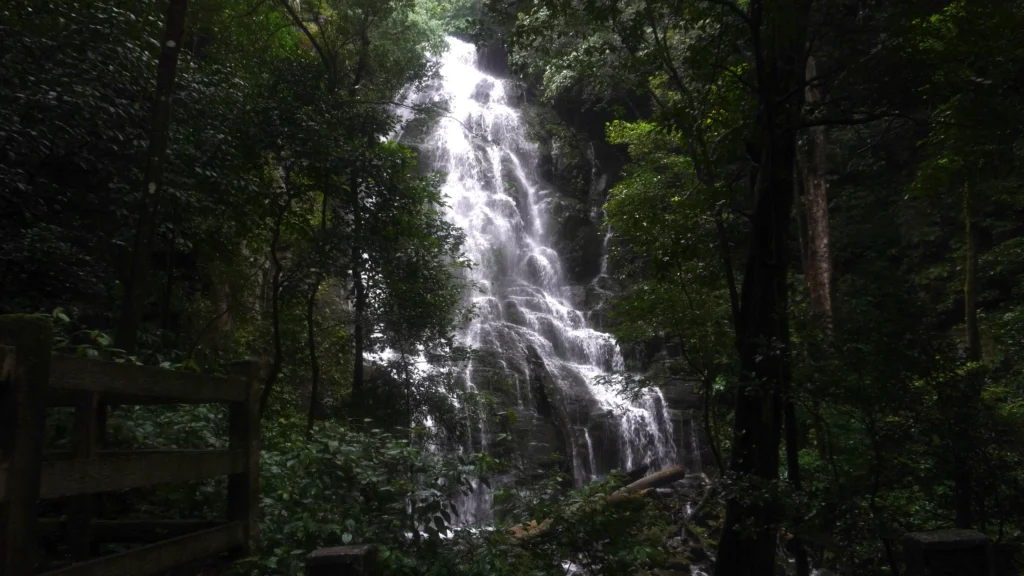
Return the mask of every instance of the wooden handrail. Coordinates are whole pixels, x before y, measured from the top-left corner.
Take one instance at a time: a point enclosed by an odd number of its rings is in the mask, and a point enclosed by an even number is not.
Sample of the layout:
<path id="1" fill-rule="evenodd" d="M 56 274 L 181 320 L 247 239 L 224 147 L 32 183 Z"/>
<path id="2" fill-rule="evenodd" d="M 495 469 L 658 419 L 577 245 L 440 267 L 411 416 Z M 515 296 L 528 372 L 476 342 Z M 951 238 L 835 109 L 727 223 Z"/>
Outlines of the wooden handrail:
<path id="1" fill-rule="evenodd" d="M 6 500 L 7 496 L 7 481 L 9 468 L 9 464 L 5 462 L 0 462 L 0 503 L 2 503 Z"/>
<path id="2" fill-rule="evenodd" d="M 244 453 L 240 450 L 221 450 L 217 451 L 165 451 L 127 452 L 115 455 L 103 454 L 91 459 L 63 460 L 43 463 L 39 498 L 46 499 L 142 487 L 168 483 L 192 481 L 210 477 L 241 473 L 245 466 Z"/>
<path id="3" fill-rule="evenodd" d="M 38 515 L 40 460 L 43 447 L 45 412 L 43 398 L 49 379 L 49 359 L 52 340 L 52 329 L 48 318 L 28 315 L 0 315 L 0 345 L 15 348 L 13 355 L 8 348 L 4 353 L 3 369 L 5 382 L 0 398 L 0 455 L 7 467 L 4 484 L 5 497 L 0 496 L 0 572 L 6 576 L 27 576 L 34 569 L 36 546 L 35 523 Z"/>
<path id="4" fill-rule="evenodd" d="M 44 316 L 0 315 L 0 572 L 6 576 L 28 576 L 33 573 L 38 529 L 37 501 L 68 496 L 66 520 L 60 521 L 71 537 L 71 558 L 85 561 L 47 574 L 58 576 L 142 575 L 161 572 L 192 560 L 230 550 L 249 556 L 258 536 L 257 514 L 260 442 L 259 427 L 259 367 L 253 360 L 233 364 L 231 377 L 211 376 L 69 356 L 52 355 L 50 318 Z M 89 560 L 92 542 L 107 525 L 93 521 L 94 493 L 197 480 L 215 476 L 228 476 L 226 517 L 229 523 L 112 556 Z M 103 404 L 112 402 L 123 404 L 182 404 L 225 403 L 229 405 L 228 450 L 184 451 L 180 450 L 100 452 Z M 43 444 L 47 404 L 75 407 L 70 449 L 61 454 L 63 459 L 44 461 Z M 174 529 L 189 529 L 193 525 L 180 523 Z"/>
<path id="5" fill-rule="evenodd" d="M 58 392 L 66 391 L 87 392 L 116 395 L 119 403 L 129 404 L 135 398 L 144 403 L 193 403 L 208 403 L 217 402 L 240 403 L 246 401 L 247 383 L 239 379 L 169 370 L 155 367 L 123 364 L 67 355 L 52 355 L 50 366 L 50 390 Z"/>
<path id="6" fill-rule="evenodd" d="M 142 576 L 161 573 L 185 563 L 231 550 L 243 544 L 245 538 L 242 522 L 234 522 L 225 525 L 166 540 L 122 553 L 72 565 L 68 567 L 44 573 L 42 576 Z"/>
<path id="7" fill-rule="evenodd" d="M 226 521 L 222 518 L 218 520 L 190 519 L 160 520 L 93 520 L 90 524 L 90 539 L 95 542 L 112 543 L 136 543 L 149 544 L 166 539 L 190 534 L 224 525 Z M 73 529 L 69 524 L 69 518 L 61 517 L 40 518 L 38 525 L 38 535 L 52 538 Z"/>

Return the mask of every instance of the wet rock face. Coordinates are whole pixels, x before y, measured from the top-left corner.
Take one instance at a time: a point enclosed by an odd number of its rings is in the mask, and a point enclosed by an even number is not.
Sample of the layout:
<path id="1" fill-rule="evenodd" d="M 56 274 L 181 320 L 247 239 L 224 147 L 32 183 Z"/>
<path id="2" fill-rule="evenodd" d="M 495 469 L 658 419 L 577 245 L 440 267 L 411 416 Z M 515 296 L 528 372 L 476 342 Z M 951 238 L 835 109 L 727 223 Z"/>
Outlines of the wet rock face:
<path id="1" fill-rule="evenodd" d="M 533 407 L 539 418 L 534 421 L 534 425 L 541 429 L 539 435 L 536 430 L 531 430 L 534 436 L 540 436 L 547 440 L 544 446 L 549 454 L 556 452 L 562 455 L 560 469 L 571 476 L 573 472 L 571 463 L 565 456 L 571 449 L 571 430 L 560 405 L 564 405 L 564 400 L 561 396 L 559 387 L 553 382 L 552 377 L 538 351 L 532 347 L 527 350 L 527 359 L 530 375 L 530 389 L 534 401 Z M 545 456 L 544 452 L 540 451 L 536 456 Z"/>
<path id="2" fill-rule="evenodd" d="M 494 88 L 494 83 L 488 79 L 482 79 L 477 85 L 472 93 L 471 98 L 482 105 L 487 105 L 490 101 L 491 94 Z"/>
<path id="3" fill-rule="evenodd" d="M 604 248 L 603 207 L 609 191 L 618 181 L 627 157 L 624 148 L 607 144 L 604 139 L 605 124 L 613 119 L 609 114 L 584 110 L 581 104 L 556 102 L 552 107 L 534 103 L 527 116 L 532 135 L 539 147 L 538 174 L 557 191 L 558 199 L 552 200 L 551 229 L 563 257 L 570 283 L 585 284 L 594 280 L 600 272 Z"/>
<path id="4" fill-rule="evenodd" d="M 680 462 L 689 474 L 704 474 L 712 478 L 718 474 L 717 464 L 704 425 L 704 413 L 703 398 L 700 382 L 681 378 L 671 378 L 660 387 L 665 400 L 668 406 L 674 434 L 674 442 L 680 449 Z"/>
<path id="5" fill-rule="evenodd" d="M 498 37 L 491 40 L 485 44 L 477 45 L 477 68 L 488 74 L 499 77 L 506 77 L 509 75 L 508 56 L 507 49 L 502 38 Z"/>
<path id="6" fill-rule="evenodd" d="M 551 203 L 550 216 L 552 221 L 549 228 L 555 237 L 555 248 L 563 258 L 567 276 L 570 284 L 587 284 L 600 274 L 603 245 L 603 238 L 599 229 L 600 222 L 591 217 L 585 207 L 570 199 L 560 199 Z"/>

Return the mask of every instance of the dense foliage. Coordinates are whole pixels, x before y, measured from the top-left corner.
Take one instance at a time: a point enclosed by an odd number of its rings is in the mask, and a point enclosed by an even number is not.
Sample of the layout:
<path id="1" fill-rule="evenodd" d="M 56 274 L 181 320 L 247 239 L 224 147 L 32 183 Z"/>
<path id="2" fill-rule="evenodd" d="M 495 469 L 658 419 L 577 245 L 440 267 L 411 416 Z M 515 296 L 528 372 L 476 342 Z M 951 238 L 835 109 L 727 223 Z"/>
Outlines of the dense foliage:
<path id="1" fill-rule="evenodd" d="M 652 377 L 698 376 L 711 396 L 705 416 L 729 467 L 721 497 L 730 505 L 719 552 L 745 558 L 717 564 L 719 574 L 768 573 L 778 528 L 795 535 L 789 551 L 844 573 L 899 573 L 899 538 L 909 531 L 955 526 L 982 529 L 998 542 L 1020 541 L 1022 524 L 1020 435 L 1024 430 L 1019 340 L 1012 335 L 1020 315 L 1021 131 L 1024 121 L 1019 75 L 1023 55 L 1012 37 L 1024 14 L 1014 2 L 815 3 L 811 2 L 585 2 L 539 0 L 492 4 L 495 14 L 519 14 L 505 21 L 517 69 L 556 105 L 585 107 L 617 119 L 607 124 L 607 141 L 624 146 L 630 162 L 605 204 L 618 273 L 628 287 L 616 302 L 614 332 L 626 342 L 665 341 L 674 345 L 677 357 Z M 720 423 L 735 418 L 734 432 Z"/>

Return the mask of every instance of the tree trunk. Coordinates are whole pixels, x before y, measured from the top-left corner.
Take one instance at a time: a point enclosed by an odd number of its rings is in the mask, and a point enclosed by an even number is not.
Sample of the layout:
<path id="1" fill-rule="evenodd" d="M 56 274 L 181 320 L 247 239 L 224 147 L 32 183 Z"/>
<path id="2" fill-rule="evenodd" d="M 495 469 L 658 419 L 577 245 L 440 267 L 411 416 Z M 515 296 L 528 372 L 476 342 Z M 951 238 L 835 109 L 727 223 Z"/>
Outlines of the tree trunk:
<path id="1" fill-rule="evenodd" d="M 718 235 L 718 239 L 721 261 L 730 299 L 730 307 L 731 321 L 734 332 L 738 331 L 739 312 L 740 306 L 739 297 L 736 285 L 731 251 L 729 243 L 727 231 L 719 209 L 715 213 L 715 222 Z"/>
<path id="2" fill-rule="evenodd" d="M 788 353 L 786 262 L 786 233 L 792 201 L 792 189 L 784 181 L 792 179 L 771 163 L 786 163 L 786 156 L 792 157 L 794 146 L 787 147 L 780 137 L 762 156 L 762 184 L 754 217 L 753 234 L 743 285 L 741 307 L 740 373 L 734 424 L 734 438 L 730 470 L 742 479 L 754 481 L 753 489 L 768 491 L 770 483 L 778 479 L 782 415 L 782 376 Z M 776 524 L 778 519 L 777 504 L 770 499 L 745 502 L 735 499 L 728 500 L 725 525 L 719 548 L 716 576 L 750 576 L 772 574 L 774 569 Z M 754 531 L 737 531 L 737 525 L 752 522 Z"/>
<path id="3" fill-rule="evenodd" d="M 177 228 L 174 228 L 171 235 L 168 240 L 168 245 L 166 250 L 165 265 L 164 273 L 165 277 L 164 292 L 161 304 L 161 320 L 160 325 L 162 330 L 167 331 L 171 330 L 171 325 L 172 305 L 174 286 L 175 259 L 176 251 Z"/>
<path id="4" fill-rule="evenodd" d="M 811 309 L 826 326 L 830 323 L 832 312 L 831 290 L 832 286 L 832 274 L 829 217 L 826 178 L 826 147 L 825 128 L 821 126 L 808 128 L 807 144 L 802 163 L 804 184 L 804 208 L 807 230 L 807 253 L 805 272 L 809 288 Z M 804 89 L 807 102 L 814 103 L 820 100 L 820 89 L 809 85 Z M 805 76 L 808 81 L 817 75 L 814 57 L 808 57 Z"/>
<path id="5" fill-rule="evenodd" d="M 714 430 L 713 419 L 713 412 L 711 408 L 711 400 L 713 392 L 714 379 L 709 375 L 704 378 L 703 418 L 703 422 L 705 433 L 708 439 L 709 447 L 715 460 L 715 464 L 720 477 L 725 477 L 725 465 L 721 455 L 721 450 Z"/>
<path id="6" fill-rule="evenodd" d="M 307 441 L 312 439 L 315 411 L 319 394 L 319 379 L 320 371 L 315 334 L 315 306 L 316 298 L 320 285 L 320 281 L 318 277 L 312 287 L 307 300 L 306 320 L 307 324 L 307 337 L 311 376 L 311 382 L 309 402 L 307 417 L 306 435 Z"/>
<path id="7" fill-rule="evenodd" d="M 799 465 L 799 450 L 796 407 L 792 397 L 787 397 L 785 408 L 785 429 L 786 433 L 785 442 L 787 465 L 787 474 L 790 484 L 796 492 L 802 492 L 802 484 Z M 796 561 L 796 576 L 809 576 L 810 568 L 807 550 L 798 534 L 795 533 L 789 545 Z M 800 526 L 796 526 L 794 532 L 798 532 Z"/>
<path id="8" fill-rule="evenodd" d="M 354 71 L 352 81 L 348 93 L 348 97 L 355 97 L 361 84 L 368 65 L 369 57 L 370 39 L 369 35 L 372 15 L 369 8 L 364 9 L 357 62 Z"/>
<path id="9" fill-rule="evenodd" d="M 964 375 L 962 399 L 954 404 L 957 422 L 954 427 L 953 450 L 955 495 L 955 524 L 957 528 L 970 528 L 974 524 L 971 453 L 973 449 L 973 428 L 976 409 L 980 401 L 980 375 L 977 366 L 969 366 Z M 981 361 L 982 354 L 977 306 L 977 290 L 978 260 L 977 233 L 973 217 L 973 208 L 969 185 L 965 183 L 963 191 L 963 204 L 966 242 L 964 296 L 965 324 L 965 352 L 967 363 L 974 364 Z"/>
<path id="10" fill-rule="evenodd" d="M 151 252 L 157 228 L 156 221 L 162 189 L 164 161 L 168 144 L 173 91 L 188 7 L 188 0 L 169 0 L 161 51 L 157 64 L 156 95 L 150 129 L 150 137 L 144 172 L 144 189 L 140 206 L 139 218 L 124 278 L 121 312 L 116 333 L 116 341 L 119 347 L 130 353 L 135 351 L 144 298 L 143 287 L 149 272 Z"/>
<path id="11" fill-rule="evenodd" d="M 311 374 L 311 383 L 306 433 L 307 441 L 312 439 L 312 433 L 315 417 L 315 411 L 319 396 L 319 381 L 320 369 L 316 346 L 314 317 L 316 297 L 323 280 L 322 274 L 318 271 L 307 302 L 307 324 Z M 321 213 L 320 230 L 323 240 L 326 240 L 328 197 L 328 192 L 330 179 L 326 178 L 321 205 Z"/>
<path id="12" fill-rule="evenodd" d="M 796 146 L 795 126 L 799 123 L 803 94 L 804 69 L 802 64 L 806 41 L 806 25 L 809 0 L 751 0 L 749 17 L 756 60 L 759 106 L 752 143 L 760 158 L 749 250 L 741 292 L 739 343 L 740 373 L 737 390 L 731 472 L 754 489 L 765 493 L 763 498 L 741 499 L 732 497 L 727 500 L 726 517 L 717 557 L 715 576 L 762 576 L 774 574 L 777 526 L 780 517 L 778 501 L 771 496 L 772 484 L 778 480 L 784 393 L 789 383 L 788 287 L 788 230 L 792 217 Z M 754 529 L 739 529 L 748 522 Z"/>
<path id="13" fill-rule="evenodd" d="M 286 171 L 284 185 L 286 197 L 285 202 L 276 216 L 270 246 L 270 253 L 272 270 L 271 275 L 271 292 L 270 296 L 272 335 L 274 354 L 273 362 L 270 372 L 267 376 L 260 398 L 260 417 L 265 414 L 275 384 L 280 374 L 283 364 L 283 354 L 281 338 L 280 311 L 280 299 L 282 268 L 278 251 L 283 220 L 290 208 L 292 201 L 290 183 L 290 174 Z"/>
<path id="14" fill-rule="evenodd" d="M 357 263 L 353 268 L 353 277 L 355 301 L 354 351 L 354 368 L 352 388 L 353 397 L 358 398 L 362 394 L 364 381 L 364 368 L 363 364 L 364 352 L 364 330 L 363 323 L 366 299 L 365 289 L 362 279 L 362 271 Z M 358 249 L 354 249 L 354 258 L 358 258 Z"/>
<path id="15" fill-rule="evenodd" d="M 977 305 L 978 258 L 977 231 L 973 218 L 973 208 L 969 185 L 964 184 L 964 207 L 966 242 L 965 283 L 964 293 L 966 338 L 966 354 L 968 362 L 979 362 L 982 358 L 982 352 Z"/>
<path id="16" fill-rule="evenodd" d="M 353 224 L 354 238 L 352 252 L 352 273 L 355 315 L 354 326 L 354 366 L 352 388 L 352 395 L 354 403 L 358 406 L 361 401 L 364 381 L 364 368 L 363 364 L 364 348 L 364 319 L 366 299 L 362 267 L 362 251 L 359 246 L 362 229 L 359 193 L 359 187 L 353 178 L 352 192 L 353 196 Z"/>

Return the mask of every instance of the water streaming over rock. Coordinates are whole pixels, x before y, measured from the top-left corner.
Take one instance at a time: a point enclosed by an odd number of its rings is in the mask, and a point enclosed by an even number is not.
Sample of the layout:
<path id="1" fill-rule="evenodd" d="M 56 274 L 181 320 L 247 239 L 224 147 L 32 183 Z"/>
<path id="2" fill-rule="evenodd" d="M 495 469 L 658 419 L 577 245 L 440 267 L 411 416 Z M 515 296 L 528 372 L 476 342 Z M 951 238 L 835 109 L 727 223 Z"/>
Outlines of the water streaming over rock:
<path id="1" fill-rule="evenodd" d="M 478 288 L 467 296 L 476 307 L 477 316 L 461 337 L 490 360 L 474 360 L 465 371 L 467 390 L 489 392 L 517 414 L 517 425 L 529 441 L 529 451 L 539 455 L 555 452 L 562 454 L 565 467 L 579 485 L 616 468 L 629 469 L 648 465 L 653 471 L 676 461 L 671 418 L 661 391 L 653 390 L 635 401 L 626 401 L 601 381 L 625 367 L 616 340 L 591 326 L 584 311 L 576 309 L 548 221 L 548 209 L 559 193 L 537 178 L 537 147 L 527 139 L 523 117 L 514 104 L 513 84 L 483 73 L 477 68 L 475 47 L 459 40 L 449 39 L 450 50 L 441 59 L 440 82 L 434 89 L 449 101 L 450 111 L 419 145 L 429 168 L 448 173 L 444 188 L 450 206 L 449 217 L 466 232 L 466 253 L 477 265 L 470 273 Z M 487 450 L 493 441 L 493 422 L 472 415 L 467 406 L 465 417 L 473 432 L 465 450 Z M 480 489 L 463 504 L 463 518 L 485 519 L 490 500 L 489 490 Z"/>

